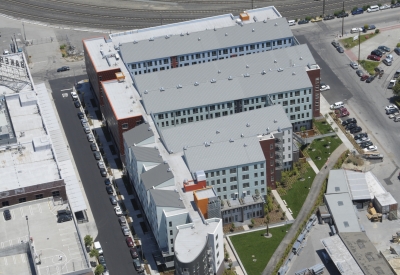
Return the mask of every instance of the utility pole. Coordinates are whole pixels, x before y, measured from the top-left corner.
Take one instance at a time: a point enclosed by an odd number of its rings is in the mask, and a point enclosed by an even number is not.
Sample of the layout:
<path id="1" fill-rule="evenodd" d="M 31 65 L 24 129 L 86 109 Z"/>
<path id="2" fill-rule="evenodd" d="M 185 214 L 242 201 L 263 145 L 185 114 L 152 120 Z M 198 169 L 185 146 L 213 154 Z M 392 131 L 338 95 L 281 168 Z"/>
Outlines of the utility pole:
<path id="1" fill-rule="evenodd" d="M 26 218 L 28 230 L 28 243 L 30 240 L 30 233 L 29 222 L 28 217 L 26 214 Z"/>
<path id="2" fill-rule="evenodd" d="M 344 16 L 342 16 L 342 38 L 344 34 Z M 344 13 L 345 12 L 344 7 L 344 2 L 343 0 L 343 4 L 342 13 Z"/>
<path id="3" fill-rule="evenodd" d="M 323 0 L 323 17 L 325 17 L 325 0 Z"/>
<path id="4" fill-rule="evenodd" d="M 24 26 L 24 22 L 22 21 L 23 30 L 24 34 L 24 39 L 26 42 L 26 35 Z"/>
<path id="5" fill-rule="evenodd" d="M 360 32 L 360 28 L 358 31 L 358 39 L 359 43 L 358 56 L 358 64 L 360 64 L 360 39 L 361 41 Z"/>

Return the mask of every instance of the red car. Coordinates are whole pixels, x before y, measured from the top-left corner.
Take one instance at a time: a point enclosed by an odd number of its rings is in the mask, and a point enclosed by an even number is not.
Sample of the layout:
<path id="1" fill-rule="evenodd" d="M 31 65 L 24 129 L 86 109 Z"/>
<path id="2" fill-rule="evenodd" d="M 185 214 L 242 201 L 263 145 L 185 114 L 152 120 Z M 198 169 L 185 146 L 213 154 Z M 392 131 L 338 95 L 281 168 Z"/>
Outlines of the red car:
<path id="1" fill-rule="evenodd" d="M 136 248 L 131 248 L 130 251 L 131 255 L 133 259 L 138 258 L 138 254 Z"/>
<path id="2" fill-rule="evenodd" d="M 367 75 L 363 75 L 360 79 L 362 80 L 360 81 L 364 81 L 369 78 L 369 75 L 365 74 Z"/>
<path id="3" fill-rule="evenodd" d="M 380 61 L 380 57 L 375 55 L 368 55 L 367 59 L 376 61 Z"/>
<path id="4" fill-rule="evenodd" d="M 134 245 L 133 241 L 131 237 L 127 237 L 126 240 L 126 244 L 127 242 L 128 247 L 134 247 Z"/>
<path id="5" fill-rule="evenodd" d="M 341 109 L 337 109 L 335 112 L 335 114 L 339 117 L 344 117 L 349 116 L 349 113 L 346 108 L 339 108 Z"/>

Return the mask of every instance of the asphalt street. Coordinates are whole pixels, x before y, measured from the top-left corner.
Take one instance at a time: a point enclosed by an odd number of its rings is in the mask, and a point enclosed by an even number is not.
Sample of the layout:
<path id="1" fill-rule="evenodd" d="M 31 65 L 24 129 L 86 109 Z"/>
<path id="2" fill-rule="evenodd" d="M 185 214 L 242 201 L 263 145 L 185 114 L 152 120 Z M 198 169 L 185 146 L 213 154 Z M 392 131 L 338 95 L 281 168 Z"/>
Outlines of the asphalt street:
<path id="1" fill-rule="evenodd" d="M 71 96 L 63 97 L 62 94 L 71 92 L 71 90 L 63 90 L 72 88 L 74 81 L 74 77 L 68 77 L 49 81 L 53 94 L 54 101 L 71 151 L 90 205 L 96 224 L 99 234 L 95 241 L 100 241 L 110 274 L 137 274 L 133 266 L 131 257 L 125 239 L 113 208 L 110 202 L 109 197 L 105 189 L 104 178 L 100 174 L 96 161 L 91 150 L 79 118 L 77 114 L 80 110 L 74 106 Z M 88 77 L 85 75 L 75 76 L 78 81 Z"/>

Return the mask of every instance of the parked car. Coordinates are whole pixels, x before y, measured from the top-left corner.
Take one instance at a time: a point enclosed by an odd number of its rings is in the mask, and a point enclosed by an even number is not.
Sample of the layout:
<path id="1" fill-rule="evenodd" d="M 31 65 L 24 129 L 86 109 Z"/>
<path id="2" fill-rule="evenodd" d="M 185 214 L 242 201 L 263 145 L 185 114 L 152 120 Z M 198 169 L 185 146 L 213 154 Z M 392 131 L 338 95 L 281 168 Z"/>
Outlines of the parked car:
<path id="1" fill-rule="evenodd" d="M 359 8 L 355 9 L 351 12 L 353 14 L 351 15 L 363 14 L 364 10 L 362 8 Z"/>
<path id="2" fill-rule="evenodd" d="M 74 104 L 76 108 L 80 108 L 81 106 L 80 102 L 77 100 L 75 102 L 74 100 Z"/>
<path id="3" fill-rule="evenodd" d="M 70 67 L 68 66 L 64 66 L 62 67 L 57 69 L 57 72 L 61 72 L 70 70 Z"/>
<path id="4" fill-rule="evenodd" d="M 104 182 L 106 186 L 110 186 L 111 184 L 110 178 L 109 180 L 107 177 L 107 180 L 106 178 Z"/>
<path id="5" fill-rule="evenodd" d="M 311 22 L 315 23 L 313 22 L 319 22 L 323 20 L 323 18 L 318 16 L 315 18 L 311 19 Z"/>
<path id="6" fill-rule="evenodd" d="M 358 68 L 358 63 L 353 61 L 352 62 L 351 60 L 350 65 L 352 68 L 357 70 Z"/>
<path id="7" fill-rule="evenodd" d="M 90 129 L 90 127 L 88 126 L 84 126 L 83 128 L 85 133 L 88 134 L 91 132 Z"/>
<path id="8" fill-rule="evenodd" d="M 139 254 L 138 256 L 137 250 L 134 246 L 133 248 L 130 248 L 130 253 L 132 258 L 134 259 L 138 258 Z"/>
<path id="9" fill-rule="evenodd" d="M 356 143 L 359 144 L 366 141 L 370 141 L 370 138 L 368 137 L 364 137 L 359 139 L 358 140 L 357 138 Z"/>
<path id="10" fill-rule="evenodd" d="M 341 108 L 336 110 L 335 109 L 335 113 L 337 117 L 345 117 L 350 115 L 348 114 L 350 114 L 346 108 Z"/>
<path id="11" fill-rule="evenodd" d="M 102 177 L 107 177 L 107 170 L 104 168 L 100 168 L 99 171 L 100 169 L 100 173 Z"/>
<path id="12" fill-rule="evenodd" d="M 328 15 L 324 17 L 324 20 L 331 20 L 336 18 L 332 15 Z"/>
<path id="13" fill-rule="evenodd" d="M 358 133 L 362 131 L 362 128 L 359 126 L 356 127 L 350 130 L 350 133 L 353 134 Z"/>
<path id="14" fill-rule="evenodd" d="M 360 77 L 362 77 L 364 74 L 365 73 L 361 70 L 356 70 L 356 74 Z"/>
<path id="15" fill-rule="evenodd" d="M 387 117 L 389 117 L 389 119 L 393 119 L 394 118 L 400 114 L 399 112 L 394 112 L 396 113 L 391 114 Z"/>
<path id="16" fill-rule="evenodd" d="M 363 29 L 361 28 L 352 28 L 350 32 L 353 33 L 358 33 L 363 31 Z"/>
<path id="17" fill-rule="evenodd" d="M 114 207 L 114 210 L 117 216 L 119 216 L 123 215 L 123 213 L 119 205 L 118 205 Z"/>
<path id="18" fill-rule="evenodd" d="M 397 106 L 393 104 L 392 104 L 385 106 L 385 110 L 392 110 L 393 109 L 398 110 Z"/>
<path id="19" fill-rule="evenodd" d="M 340 13 L 335 17 L 339 18 L 348 17 L 349 15 L 349 14 L 345 12 L 342 12 Z"/>
<path id="20" fill-rule="evenodd" d="M 378 49 L 376 49 L 372 51 L 371 54 L 371 55 L 375 55 L 381 57 L 383 56 L 384 52 L 383 52 Z"/>
<path id="21" fill-rule="evenodd" d="M 398 111 L 397 109 L 388 109 L 390 110 L 386 110 L 386 114 L 389 115 L 399 112 Z"/>
<path id="22" fill-rule="evenodd" d="M 396 71 L 393 77 L 393 79 L 395 79 L 399 78 L 400 74 L 400 69 Z"/>
<path id="23" fill-rule="evenodd" d="M 320 86 L 320 91 L 325 91 L 330 89 L 330 86 L 324 83 L 321 83 Z"/>
<path id="24" fill-rule="evenodd" d="M 302 24 L 306 24 L 310 22 L 309 21 L 304 19 L 299 21 L 298 20 L 298 25 Z"/>
<path id="25" fill-rule="evenodd" d="M 110 201 L 112 205 L 117 205 L 117 200 L 115 196 L 109 196 Z"/>
<path id="26" fill-rule="evenodd" d="M 94 142 L 94 136 L 91 134 L 87 134 L 87 138 L 89 142 Z"/>
<path id="27" fill-rule="evenodd" d="M 400 48 L 396 47 L 395 49 L 394 47 L 394 52 L 398 55 L 400 55 Z"/>
<path id="28" fill-rule="evenodd" d="M 82 112 L 78 112 L 77 114 L 79 119 L 81 119 L 85 118 L 84 114 Z"/>
<path id="29" fill-rule="evenodd" d="M 378 47 L 378 51 L 379 50 L 382 52 L 390 52 L 391 51 L 389 47 L 382 45 Z"/>
<path id="30" fill-rule="evenodd" d="M 375 78 L 375 76 L 369 76 L 367 80 L 366 79 L 366 83 L 371 83 Z"/>
<path id="31" fill-rule="evenodd" d="M 102 255 L 101 254 L 98 258 L 99 264 L 101 264 L 104 268 L 104 270 L 107 270 L 106 262 L 104 256 Z"/>
<path id="32" fill-rule="evenodd" d="M 368 76 L 370 75 L 366 74 L 364 75 L 359 79 L 362 81 L 364 81 L 368 79 L 370 77 Z"/>
<path id="33" fill-rule="evenodd" d="M 336 48 L 339 53 L 344 53 L 344 49 L 343 48 L 339 46 L 339 47 Z"/>
<path id="34" fill-rule="evenodd" d="M 367 59 L 375 61 L 380 61 L 380 57 L 376 55 L 371 55 L 373 54 L 369 55 L 368 55 Z"/>
<path id="35" fill-rule="evenodd" d="M 357 123 L 357 120 L 354 118 L 349 118 L 349 119 L 342 121 L 342 126 L 347 126 L 348 124 Z"/>
<path id="36" fill-rule="evenodd" d="M 96 151 L 94 153 L 93 151 L 94 158 L 97 160 L 101 160 L 101 156 L 100 152 Z"/>
<path id="37" fill-rule="evenodd" d="M 5 220 L 11 220 L 12 217 L 11 214 L 10 210 L 7 209 L 3 211 L 3 215 Z"/>
<path id="38" fill-rule="evenodd" d="M 391 60 L 387 58 L 386 58 L 382 61 L 385 65 L 390 66 L 392 65 L 392 60 Z"/>
<path id="39" fill-rule="evenodd" d="M 348 131 L 349 131 L 354 128 L 358 126 L 356 123 L 348 123 L 350 124 L 346 125 L 345 129 Z"/>
<path id="40" fill-rule="evenodd" d="M 365 29 L 366 28 L 362 27 L 364 33 L 365 32 L 368 30 L 371 30 L 376 29 L 376 26 L 374 25 L 367 25 L 369 26 Z"/>
<path id="41" fill-rule="evenodd" d="M 126 239 L 126 243 L 128 246 L 129 247 L 134 247 L 134 245 L 133 241 L 131 237 L 127 237 Z"/>
<path id="42" fill-rule="evenodd" d="M 391 6 L 387 4 L 383 4 L 385 5 L 380 6 L 380 10 L 390 9 L 391 7 Z"/>
<path id="43" fill-rule="evenodd" d="M 113 188 L 110 186 L 106 186 L 106 190 L 108 194 L 113 194 Z"/>
<path id="44" fill-rule="evenodd" d="M 90 146 L 92 151 L 97 151 L 97 147 L 95 143 L 91 143 Z"/>
<path id="45" fill-rule="evenodd" d="M 364 151 L 369 152 L 377 151 L 378 148 L 376 147 L 378 146 L 372 145 L 370 146 L 369 146 L 365 148 L 363 148 Z"/>
<path id="46" fill-rule="evenodd" d="M 336 48 L 340 46 L 339 42 L 338 42 L 334 40 L 334 41 L 331 42 L 332 45 Z"/>
<path id="47" fill-rule="evenodd" d="M 387 59 L 391 61 L 395 60 L 394 59 L 392 54 L 387 54 L 386 56 L 386 60 Z"/>
<path id="48" fill-rule="evenodd" d="M 366 137 L 368 137 L 368 134 L 366 133 L 360 133 L 354 136 L 355 141 L 356 140 Z"/>
<path id="49" fill-rule="evenodd" d="M 360 145 L 361 148 L 366 148 L 373 145 L 374 144 L 370 141 L 365 141 L 367 142 L 362 142 Z"/>
<path id="50" fill-rule="evenodd" d="M 71 96 L 73 100 L 78 100 L 79 98 L 78 94 L 75 92 L 71 92 Z"/>
<path id="51" fill-rule="evenodd" d="M 391 8 L 396 8 L 400 7 L 400 3 L 398 2 L 396 3 L 391 5 Z"/>
<path id="52" fill-rule="evenodd" d="M 102 161 L 97 161 L 97 164 L 98 168 L 106 168 L 105 163 Z"/>
<path id="53" fill-rule="evenodd" d="M 143 267 L 142 267 L 139 259 L 137 258 L 133 260 L 133 264 L 135 268 L 136 272 L 137 270 L 139 274 L 140 273 L 144 272 L 144 271 Z"/>
<path id="54" fill-rule="evenodd" d="M 125 236 L 129 236 L 129 234 L 130 232 L 128 227 L 124 225 L 125 226 L 121 226 L 121 229 L 122 231 Z"/>

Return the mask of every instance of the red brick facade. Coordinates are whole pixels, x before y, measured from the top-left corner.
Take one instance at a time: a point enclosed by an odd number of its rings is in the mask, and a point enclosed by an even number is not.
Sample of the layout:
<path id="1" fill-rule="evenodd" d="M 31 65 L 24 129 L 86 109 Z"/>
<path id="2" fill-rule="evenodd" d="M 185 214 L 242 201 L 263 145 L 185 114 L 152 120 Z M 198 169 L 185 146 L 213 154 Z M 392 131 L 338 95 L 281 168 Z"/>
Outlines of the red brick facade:
<path id="1" fill-rule="evenodd" d="M 313 92 L 312 90 L 313 100 L 313 117 L 319 117 L 320 115 L 320 69 L 316 69 L 312 70 L 308 70 L 307 73 L 311 82 L 313 86 Z"/>
<path id="2" fill-rule="evenodd" d="M 266 179 L 267 187 L 269 187 L 272 189 L 276 189 L 276 180 L 275 157 L 275 138 L 271 138 L 271 139 L 260 140 L 260 145 L 264 155 L 266 162 Z"/>

